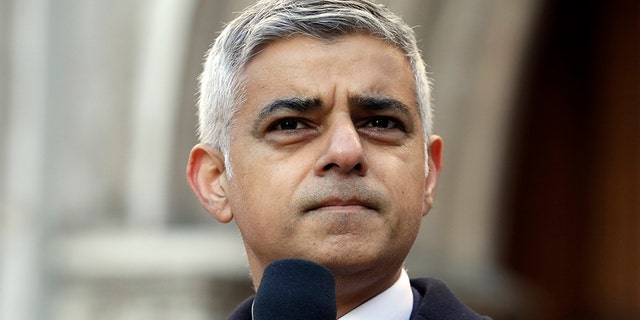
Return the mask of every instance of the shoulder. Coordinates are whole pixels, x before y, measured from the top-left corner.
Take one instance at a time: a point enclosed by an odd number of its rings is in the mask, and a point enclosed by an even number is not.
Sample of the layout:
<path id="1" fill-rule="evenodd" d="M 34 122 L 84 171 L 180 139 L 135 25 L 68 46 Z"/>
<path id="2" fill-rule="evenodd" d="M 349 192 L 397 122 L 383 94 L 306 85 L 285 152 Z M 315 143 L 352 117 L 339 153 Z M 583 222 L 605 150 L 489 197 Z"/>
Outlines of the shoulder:
<path id="1" fill-rule="evenodd" d="M 479 315 L 462 303 L 442 281 L 431 278 L 415 278 L 410 281 L 414 294 L 414 308 L 411 319 L 419 320 L 434 319 L 466 320 L 467 319 L 490 319 Z"/>
<path id="2" fill-rule="evenodd" d="M 251 320 L 252 318 L 252 306 L 254 297 L 253 296 L 245 300 L 231 313 L 227 319 L 228 320 Z"/>

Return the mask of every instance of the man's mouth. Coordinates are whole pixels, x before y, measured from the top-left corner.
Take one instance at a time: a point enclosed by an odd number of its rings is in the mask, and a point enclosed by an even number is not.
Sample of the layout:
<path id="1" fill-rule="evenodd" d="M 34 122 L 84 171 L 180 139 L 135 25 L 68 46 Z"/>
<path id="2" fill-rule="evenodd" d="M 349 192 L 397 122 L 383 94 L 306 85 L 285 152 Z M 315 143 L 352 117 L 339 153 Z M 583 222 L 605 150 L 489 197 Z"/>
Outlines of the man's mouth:
<path id="1" fill-rule="evenodd" d="M 324 211 L 329 212 L 333 211 L 338 212 L 364 211 L 373 210 L 377 210 L 376 206 L 371 203 L 355 198 L 349 199 L 331 198 L 319 202 L 315 204 L 308 208 L 305 212 L 318 211 Z"/>

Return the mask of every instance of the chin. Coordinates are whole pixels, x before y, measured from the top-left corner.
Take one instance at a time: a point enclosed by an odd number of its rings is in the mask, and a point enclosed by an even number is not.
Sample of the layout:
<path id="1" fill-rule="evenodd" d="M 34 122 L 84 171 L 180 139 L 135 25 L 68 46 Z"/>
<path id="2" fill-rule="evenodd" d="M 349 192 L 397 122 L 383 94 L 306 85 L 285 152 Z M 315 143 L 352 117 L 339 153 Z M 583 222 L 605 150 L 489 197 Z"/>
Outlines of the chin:
<path id="1" fill-rule="evenodd" d="M 319 255 L 309 260 L 311 260 L 321 264 L 330 269 L 335 276 L 342 276 L 351 275 L 364 272 L 378 268 L 383 265 L 387 265 L 389 257 L 378 251 L 373 251 L 354 248 L 349 248 L 349 250 L 343 250 L 346 248 L 342 248 L 342 250 L 337 250 Z"/>

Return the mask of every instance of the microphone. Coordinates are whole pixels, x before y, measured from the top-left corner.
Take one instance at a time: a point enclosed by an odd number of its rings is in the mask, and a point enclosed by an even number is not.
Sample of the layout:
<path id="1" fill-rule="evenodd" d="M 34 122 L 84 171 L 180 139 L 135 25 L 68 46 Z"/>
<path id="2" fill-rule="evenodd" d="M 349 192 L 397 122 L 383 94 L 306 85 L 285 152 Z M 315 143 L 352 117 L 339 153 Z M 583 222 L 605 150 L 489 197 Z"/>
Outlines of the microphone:
<path id="1" fill-rule="evenodd" d="M 266 267 L 260 284 L 254 299 L 252 312 L 254 320 L 272 320 L 276 319 L 289 320 L 293 319 L 318 320 L 335 320 L 337 315 L 335 284 L 335 279 L 328 269 L 314 262 L 298 259 L 282 259 L 271 263 Z"/>

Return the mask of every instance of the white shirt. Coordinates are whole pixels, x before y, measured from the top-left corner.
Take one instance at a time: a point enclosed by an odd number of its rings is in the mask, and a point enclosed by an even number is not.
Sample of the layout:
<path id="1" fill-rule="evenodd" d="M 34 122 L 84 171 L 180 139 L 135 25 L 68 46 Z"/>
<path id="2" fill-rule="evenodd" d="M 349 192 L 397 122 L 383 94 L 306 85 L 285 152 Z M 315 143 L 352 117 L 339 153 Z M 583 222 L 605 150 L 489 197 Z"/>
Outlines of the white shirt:
<path id="1" fill-rule="evenodd" d="M 409 320 L 413 307 L 413 293 L 410 285 L 410 281 L 406 272 L 403 268 L 400 277 L 391 287 L 339 318 L 339 320 Z"/>

